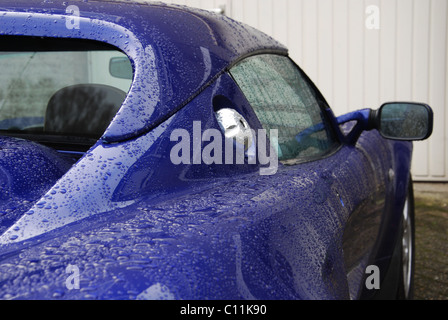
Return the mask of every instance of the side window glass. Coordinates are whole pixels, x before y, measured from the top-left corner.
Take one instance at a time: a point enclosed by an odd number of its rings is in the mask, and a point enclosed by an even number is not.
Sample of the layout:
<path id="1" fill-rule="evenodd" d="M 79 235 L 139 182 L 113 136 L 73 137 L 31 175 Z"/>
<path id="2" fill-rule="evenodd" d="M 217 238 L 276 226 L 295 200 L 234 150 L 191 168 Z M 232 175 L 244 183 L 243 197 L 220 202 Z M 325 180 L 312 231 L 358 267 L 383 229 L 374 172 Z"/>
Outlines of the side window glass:
<path id="1" fill-rule="evenodd" d="M 276 55 L 257 55 L 244 60 L 231 69 L 231 74 L 239 86 L 254 110 L 264 128 L 268 131 L 274 129 L 278 129 L 278 141 L 270 141 L 278 152 L 280 161 L 294 163 L 313 159 L 328 153 L 338 144 L 329 123 L 325 119 L 318 99 L 318 95 L 302 73 L 288 57 Z"/>

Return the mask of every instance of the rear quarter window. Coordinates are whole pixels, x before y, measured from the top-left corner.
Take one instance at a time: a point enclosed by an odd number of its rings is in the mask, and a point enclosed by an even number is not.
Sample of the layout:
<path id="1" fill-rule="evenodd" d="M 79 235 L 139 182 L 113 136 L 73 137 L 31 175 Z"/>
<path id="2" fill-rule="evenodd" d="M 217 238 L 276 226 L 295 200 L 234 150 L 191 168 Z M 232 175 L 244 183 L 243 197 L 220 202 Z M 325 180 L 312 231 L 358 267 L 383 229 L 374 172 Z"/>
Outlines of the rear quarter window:
<path id="1" fill-rule="evenodd" d="M 111 73 L 111 61 L 121 61 L 125 67 L 131 68 L 131 63 L 126 55 L 114 47 L 95 41 L 9 36 L 2 36 L 0 40 L 2 44 L 0 51 L 0 67 L 2 71 L 0 77 L 0 129 L 3 134 L 33 134 L 37 141 L 39 135 L 48 135 L 63 136 L 76 136 L 97 139 L 102 135 L 123 102 L 132 82 L 129 71 L 125 77 Z"/>

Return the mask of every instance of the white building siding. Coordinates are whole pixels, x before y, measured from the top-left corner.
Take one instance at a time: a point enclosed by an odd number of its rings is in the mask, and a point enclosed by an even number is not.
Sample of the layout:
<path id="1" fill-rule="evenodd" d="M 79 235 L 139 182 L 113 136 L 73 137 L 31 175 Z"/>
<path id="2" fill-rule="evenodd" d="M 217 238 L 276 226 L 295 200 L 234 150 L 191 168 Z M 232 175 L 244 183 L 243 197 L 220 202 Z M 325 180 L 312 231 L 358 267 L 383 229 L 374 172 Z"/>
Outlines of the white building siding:
<path id="1" fill-rule="evenodd" d="M 447 30 L 448 0 L 181 0 L 165 2 L 184 4 L 205 9 L 225 7 L 225 13 L 231 17 L 260 29 L 288 46 L 292 57 L 304 70 L 321 90 L 337 115 L 365 107 L 378 108 L 383 102 L 399 100 L 425 102 L 433 107 L 435 114 L 434 134 L 429 141 L 415 143 L 413 169 L 414 179 L 421 181 L 448 181 L 448 151 L 446 138 L 448 131 L 448 114 L 445 110 L 448 103 L 447 89 L 448 83 L 448 34 Z"/>

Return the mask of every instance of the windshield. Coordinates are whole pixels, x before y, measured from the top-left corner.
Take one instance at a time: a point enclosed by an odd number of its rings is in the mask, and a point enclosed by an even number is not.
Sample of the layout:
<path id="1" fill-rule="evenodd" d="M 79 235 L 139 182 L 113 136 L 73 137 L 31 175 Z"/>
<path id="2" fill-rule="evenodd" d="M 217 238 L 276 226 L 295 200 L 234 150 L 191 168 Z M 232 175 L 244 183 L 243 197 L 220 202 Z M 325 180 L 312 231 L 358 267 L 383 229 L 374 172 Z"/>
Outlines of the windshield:
<path id="1" fill-rule="evenodd" d="M 57 143 L 59 148 L 70 145 L 76 140 L 77 145 L 91 145 L 93 140 L 100 138 L 121 106 L 132 83 L 132 66 L 127 56 L 116 48 L 97 42 L 82 40 L 54 39 L 30 37 L 5 37 L 0 37 L 3 44 L 0 50 L 0 134 L 25 137 L 40 142 Z"/>

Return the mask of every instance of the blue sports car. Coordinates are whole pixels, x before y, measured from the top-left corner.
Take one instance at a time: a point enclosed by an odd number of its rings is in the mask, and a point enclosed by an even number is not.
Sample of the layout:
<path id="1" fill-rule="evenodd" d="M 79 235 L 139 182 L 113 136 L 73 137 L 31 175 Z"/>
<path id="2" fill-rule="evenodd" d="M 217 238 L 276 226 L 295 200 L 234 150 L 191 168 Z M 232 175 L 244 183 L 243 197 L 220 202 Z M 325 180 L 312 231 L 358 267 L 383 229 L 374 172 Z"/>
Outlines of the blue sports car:
<path id="1" fill-rule="evenodd" d="M 15 0 L 0 3 L 0 299 L 91 299 L 258 300 L 412 298 L 414 262 L 414 222 L 411 168 L 412 141 L 427 139 L 432 133 L 433 113 L 429 106 L 417 103 L 393 102 L 335 117 L 325 99 L 303 71 L 289 57 L 286 47 L 259 31 L 218 14 L 179 6 L 125 1 L 65 1 Z"/>

